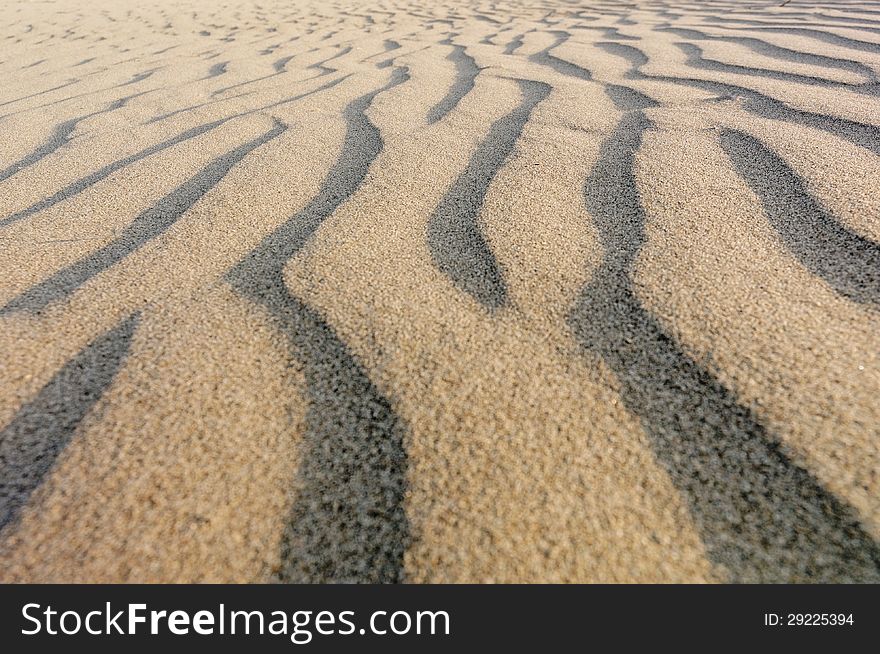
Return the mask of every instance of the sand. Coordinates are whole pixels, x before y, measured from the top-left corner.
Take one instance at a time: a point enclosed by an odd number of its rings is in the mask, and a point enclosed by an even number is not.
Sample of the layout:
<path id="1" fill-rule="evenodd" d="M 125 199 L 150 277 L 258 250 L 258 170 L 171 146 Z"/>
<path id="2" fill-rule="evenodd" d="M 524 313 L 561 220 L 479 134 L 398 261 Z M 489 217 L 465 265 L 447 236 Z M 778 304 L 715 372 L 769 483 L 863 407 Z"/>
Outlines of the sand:
<path id="1" fill-rule="evenodd" d="M 878 582 L 880 571 L 880 5 L 866 2 L 493 2 L 341 1 L 8 0 L 0 8 L 0 134 L 0 582 Z"/>

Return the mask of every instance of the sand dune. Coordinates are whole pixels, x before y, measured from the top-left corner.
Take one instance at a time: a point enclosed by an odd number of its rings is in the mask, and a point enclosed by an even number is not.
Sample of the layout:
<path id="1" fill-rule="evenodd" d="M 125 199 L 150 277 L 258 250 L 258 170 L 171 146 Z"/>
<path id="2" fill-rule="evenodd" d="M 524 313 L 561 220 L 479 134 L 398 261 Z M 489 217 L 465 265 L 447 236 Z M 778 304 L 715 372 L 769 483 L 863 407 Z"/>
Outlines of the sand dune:
<path id="1" fill-rule="evenodd" d="M 0 122 L 0 580 L 113 582 L 878 582 L 880 574 L 880 6 L 866 2 L 421 2 L 394 0 L 216 2 L 13 0 L 2 4 Z"/>

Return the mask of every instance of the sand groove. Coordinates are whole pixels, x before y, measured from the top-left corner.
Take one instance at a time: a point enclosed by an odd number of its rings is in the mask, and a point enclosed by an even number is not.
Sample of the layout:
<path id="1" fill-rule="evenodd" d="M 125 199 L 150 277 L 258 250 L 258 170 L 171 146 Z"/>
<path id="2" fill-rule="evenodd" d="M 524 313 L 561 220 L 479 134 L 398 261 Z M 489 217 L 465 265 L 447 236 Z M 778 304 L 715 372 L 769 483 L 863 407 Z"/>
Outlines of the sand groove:
<path id="1" fill-rule="evenodd" d="M 453 43 L 449 40 L 443 40 L 444 45 L 450 45 L 453 49 L 446 58 L 455 65 L 456 73 L 455 81 L 444 98 L 429 111 L 426 119 L 429 124 L 434 123 L 440 120 L 457 106 L 463 97 L 473 89 L 479 70 L 473 58 L 468 54 L 463 46 Z"/>
<path id="2" fill-rule="evenodd" d="M 506 288 L 502 272 L 479 228 L 478 218 L 485 195 L 493 179 L 511 152 L 534 108 L 550 94 L 551 87 L 544 83 L 527 80 L 516 80 L 523 95 L 523 101 L 511 112 L 494 123 L 486 137 L 474 153 L 464 170 L 444 196 L 428 223 L 428 243 L 435 263 L 459 287 L 488 308 L 498 308 L 506 304 Z"/>
<path id="3" fill-rule="evenodd" d="M 657 27 L 659 31 L 669 32 L 681 37 L 698 41 L 719 41 L 743 45 L 758 54 L 783 61 L 797 63 L 806 63 L 832 69 L 838 69 L 850 71 L 858 74 L 873 82 L 878 82 L 876 71 L 869 66 L 855 60 L 834 57 L 778 46 L 761 39 L 750 37 L 715 35 L 711 35 L 698 30 L 687 28 Z"/>
<path id="4" fill-rule="evenodd" d="M 651 75 L 641 72 L 641 68 L 650 60 L 635 47 L 618 43 L 608 42 L 596 44 L 602 49 L 625 58 L 633 65 L 626 78 L 637 80 L 653 80 L 688 86 L 719 94 L 723 100 L 733 100 L 739 97 L 745 98 L 744 108 L 760 116 L 804 125 L 823 130 L 850 141 L 875 153 L 880 153 L 880 128 L 873 124 L 869 124 L 829 115 L 799 109 L 747 87 L 703 79 L 661 75 Z"/>
<path id="5" fill-rule="evenodd" d="M 639 417 L 675 484 L 688 496 L 709 555 L 727 568 L 733 580 L 764 583 L 798 579 L 860 579 L 877 573 L 880 549 L 859 527 L 851 512 L 780 452 L 750 411 L 739 405 L 729 391 L 691 359 L 644 308 L 633 291 L 632 269 L 644 240 L 644 217 L 633 172 L 633 160 L 644 131 L 652 126 L 640 110 L 626 114 L 603 145 L 598 162 L 585 187 L 586 206 L 595 219 L 606 254 L 603 263 L 572 312 L 570 322 L 584 348 L 597 350 L 621 381 L 622 400 Z M 781 516 L 795 516 L 806 523 L 802 526 L 782 523 Z"/>
<path id="6" fill-rule="evenodd" d="M 31 493 L 36 489 L 58 455 L 72 436 L 85 415 L 99 399 L 123 363 L 138 322 L 138 314 L 134 314 L 91 343 L 65 365 L 39 393 L 36 398 L 25 404 L 0 434 L 0 487 L 2 491 L 0 502 L 0 530 L 12 521 Z"/>
<path id="7" fill-rule="evenodd" d="M 315 198 L 302 210 L 276 230 L 227 275 L 237 292 L 266 307 L 292 345 L 292 355 L 303 362 L 310 403 L 303 437 L 306 449 L 299 475 L 299 493 L 283 547 L 279 579 L 297 582 L 392 582 L 402 580 L 402 558 L 409 539 L 406 517 L 402 508 L 406 455 L 403 445 L 404 428 L 390 406 L 333 331 L 314 311 L 289 292 L 284 280 L 284 267 L 328 216 L 355 192 L 383 147 L 381 136 L 365 113 L 377 95 L 408 80 L 406 69 L 396 69 L 391 80 L 383 87 L 358 98 L 345 108 L 347 130 L 341 153 Z"/>
<path id="8" fill-rule="evenodd" d="M 788 247 L 811 272 L 825 280 L 845 297 L 875 308 L 880 307 L 880 245 L 851 231 L 837 221 L 811 197 L 802 180 L 776 155 L 757 139 L 743 132 L 725 130 L 720 133 L 721 143 L 736 169 L 746 180 L 760 198 L 770 221 Z"/>
<path id="9" fill-rule="evenodd" d="M 191 178 L 163 198 L 151 209 L 135 218 L 117 239 L 85 258 L 67 267 L 13 299 L 0 309 L 0 315 L 16 311 L 38 311 L 53 302 L 57 302 L 69 295 L 96 275 L 119 262 L 150 240 L 155 238 L 167 229 L 208 191 L 219 183 L 231 168 L 256 149 L 280 135 L 286 130 L 288 126 L 276 119 L 274 127 L 263 135 L 217 158 Z"/>

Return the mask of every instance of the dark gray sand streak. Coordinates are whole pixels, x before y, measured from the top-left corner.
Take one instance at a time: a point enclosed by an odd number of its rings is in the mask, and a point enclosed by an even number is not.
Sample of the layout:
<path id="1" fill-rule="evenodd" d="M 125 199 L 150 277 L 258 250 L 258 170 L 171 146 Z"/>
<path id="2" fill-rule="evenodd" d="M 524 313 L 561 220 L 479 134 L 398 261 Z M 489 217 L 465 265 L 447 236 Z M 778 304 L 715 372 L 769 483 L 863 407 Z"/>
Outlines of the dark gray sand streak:
<path id="1" fill-rule="evenodd" d="M 838 58 L 785 48 L 754 37 L 725 36 L 712 35 L 693 29 L 666 27 L 657 27 L 657 31 L 668 32 L 689 39 L 732 43 L 743 46 L 758 54 L 779 60 L 853 72 L 862 76 L 872 82 L 878 82 L 878 75 L 871 67 L 854 60 Z"/>
<path id="2" fill-rule="evenodd" d="M 283 273 L 285 265 L 302 248 L 324 220 L 357 190 L 384 145 L 379 131 L 364 114 L 377 94 L 409 79 L 405 69 L 397 69 L 388 85 L 351 102 L 343 113 L 348 127 L 340 156 L 310 203 L 268 236 L 246 258 L 228 273 L 228 280 L 239 293 L 266 309 L 290 344 L 291 355 L 303 364 L 309 398 L 298 480 L 298 493 L 284 538 L 281 569 L 276 573 L 279 580 L 297 582 L 394 582 L 403 580 L 403 555 L 410 541 L 408 521 L 403 507 L 407 458 L 403 439 L 407 429 L 350 351 L 319 315 L 286 289 Z"/>
<path id="3" fill-rule="evenodd" d="M 456 71 L 456 78 L 448 93 L 439 103 L 429 110 L 426 120 L 430 124 L 436 123 L 456 107 L 459 103 L 474 87 L 476 78 L 480 70 L 477 66 L 474 59 L 468 54 L 463 46 L 452 44 L 453 50 L 446 58 L 454 63 Z"/>
<path id="4" fill-rule="evenodd" d="M 68 185 L 52 195 L 43 199 L 31 206 L 8 216 L 0 220 L 0 227 L 4 227 L 49 208 L 80 193 L 119 170 L 133 163 L 181 143 L 201 135 L 225 123 L 229 119 L 220 119 L 185 131 L 171 138 L 149 147 L 122 159 L 115 161 L 84 177 Z"/>
<path id="5" fill-rule="evenodd" d="M 858 524 L 853 511 L 820 486 L 811 474 L 788 459 L 750 410 L 738 403 L 734 394 L 692 359 L 641 302 L 634 290 L 633 269 L 645 239 L 645 219 L 632 166 L 644 132 L 652 125 L 641 111 L 627 112 L 602 147 L 600 157 L 584 188 L 585 201 L 605 251 L 605 259 L 569 315 L 570 325 L 583 348 L 601 357 L 619 380 L 621 397 L 627 409 L 639 418 L 658 459 L 688 503 L 710 559 L 724 567 L 732 582 L 880 581 L 880 549 Z"/>
<path id="6" fill-rule="evenodd" d="M 519 35 L 514 37 L 505 47 L 504 54 L 509 55 L 513 55 L 523 44 L 523 40 L 524 34 Z"/>
<path id="7" fill-rule="evenodd" d="M 211 65 L 207 74 L 203 79 L 205 80 L 217 77 L 226 73 L 229 62 L 225 61 Z"/>
<path id="8" fill-rule="evenodd" d="M 92 278 L 117 263 L 136 250 L 168 229 L 206 193 L 218 184 L 234 166 L 255 149 L 282 134 L 288 127 L 276 119 L 274 127 L 263 135 L 217 158 L 183 184 L 161 199 L 157 204 L 138 216 L 123 230 L 121 235 L 110 243 L 88 256 L 68 266 L 16 297 L 0 310 L 0 315 L 22 310 L 37 311 L 54 302 L 64 299 Z"/>
<path id="9" fill-rule="evenodd" d="M 65 145 L 69 142 L 74 131 L 80 122 L 101 114 L 111 112 L 121 108 L 131 99 L 142 94 L 138 94 L 117 100 L 111 103 L 104 109 L 92 112 L 79 117 L 65 121 L 56 126 L 48 140 L 29 154 L 0 171 L 0 181 L 4 181 L 24 169 L 35 164 Z"/>
<path id="10" fill-rule="evenodd" d="M 347 79 L 347 74 L 313 89 L 282 100 L 270 103 L 252 110 L 238 113 L 186 130 L 176 136 L 144 149 L 132 155 L 113 162 L 86 176 L 66 186 L 57 192 L 27 208 L 0 219 L 0 228 L 29 217 L 69 199 L 91 187 L 129 165 L 204 134 L 237 118 L 255 114 L 294 102 L 309 96 L 334 87 Z M 205 103 L 149 119 L 147 123 L 155 122 L 204 105 Z"/>
<path id="11" fill-rule="evenodd" d="M 101 397 L 123 364 L 130 347 L 140 316 L 136 313 L 122 321 L 115 327 L 93 341 L 67 363 L 41 390 L 34 399 L 22 406 L 7 427 L 0 432 L 0 529 L 13 521 L 32 493 L 39 485 L 75 432 L 84 417 Z"/>
<path id="12" fill-rule="evenodd" d="M 549 67 L 561 74 L 583 80 L 588 81 L 592 79 L 591 73 L 586 69 L 573 63 L 557 57 L 551 53 L 554 49 L 566 42 L 571 36 L 568 32 L 557 31 L 552 33 L 557 37 L 553 44 L 541 51 L 530 56 L 529 60 L 535 63 Z"/>
<path id="13" fill-rule="evenodd" d="M 761 25 L 744 28 L 740 27 L 729 27 L 725 26 L 726 29 L 731 29 L 755 31 L 761 31 L 771 33 L 790 34 L 802 36 L 840 47 L 872 53 L 880 53 L 880 44 L 844 37 L 837 34 L 815 29 L 794 27 L 770 27 Z"/>
<path id="14" fill-rule="evenodd" d="M 731 64 L 704 57 L 702 49 L 691 43 L 680 42 L 674 45 L 686 55 L 686 62 L 688 66 L 696 69 L 766 78 L 795 83 L 833 88 L 858 93 L 877 95 L 880 88 L 877 84 L 872 83 L 860 84 L 851 84 L 830 79 L 770 69 L 759 68 L 737 64 Z"/>
<path id="15" fill-rule="evenodd" d="M 880 245 L 849 230 L 824 209 L 809 193 L 803 180 L 787 166 L 785 162 L 756 138 L 737 130 L 721 130 L 719 141 L 735 168 L 761 200 L 770 223 L 780 236 L 786 247 L 812 273 L 820 277 L 839 293 L 850 300 L 880 309 Z"/>
<path id="16" fill-rule="evenodd" d="M 694 87 L 725 96 L 731 99 L 741 96 L 746 100 L 743 108 L 761 117 L 798 124 L 825 131 L 833 135 L 851 142 L 876 154 L 880 154 L 880 127 L 846 119 L 798 109 L 749 88 L 736 85 L 708 80 L 662 75 L 652 75 L 641 72 L 641 67 L 648 63 L 648 58 L 642 51 L 632 46 L 615 42 L 602 42 L 595 45 L 608 52 L 624 58 L 632 65 L 626 77 L 635 80 L 650 80 Z"/>
<path id="17" fill-rule="evenodd" d="M 478 221 L 480 211 L 489 186 L 511 152 L 534 108 L 550 94 L 551 87 L 545 83 L 528 80 L 517 80 L 524 100 L 511 112 L 493 124 L 487 136 L 479 145 L 465 168 L 446 193 L 428 221 L 427 240 L 434 264 L 460 288 L 486 307 L 493 309 L 503 306 L 507 301 L 507 291 L 502 271 L 482 234 Z"/>

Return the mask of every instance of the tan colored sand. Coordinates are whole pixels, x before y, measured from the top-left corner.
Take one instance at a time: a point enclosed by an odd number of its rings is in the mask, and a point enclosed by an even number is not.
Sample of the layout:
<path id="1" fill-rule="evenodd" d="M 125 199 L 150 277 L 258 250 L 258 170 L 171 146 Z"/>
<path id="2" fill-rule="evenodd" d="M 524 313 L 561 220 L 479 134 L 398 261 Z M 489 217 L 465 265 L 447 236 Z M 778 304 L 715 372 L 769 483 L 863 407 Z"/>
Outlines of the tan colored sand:
<path id="1" fill-rule="evenodd" d="M 262 582 L 267 581 L 557 582 L 876 581 L 880 575 L 880 275 L 880 125 L 880 28 L 859 4 L 613 3 L 451 2 L 441 6 L 404 1 L 193 3 L 60 0 L 51 3 L 7 2 L 0 9 L 4 84 L 0 101 L 0 456 L 0 581 Z M 796 200 L 781 219 L 747 177 L 765 165 L 778 170 Z"/>

